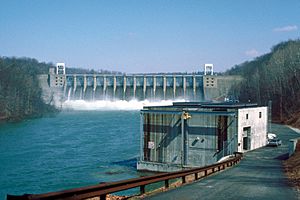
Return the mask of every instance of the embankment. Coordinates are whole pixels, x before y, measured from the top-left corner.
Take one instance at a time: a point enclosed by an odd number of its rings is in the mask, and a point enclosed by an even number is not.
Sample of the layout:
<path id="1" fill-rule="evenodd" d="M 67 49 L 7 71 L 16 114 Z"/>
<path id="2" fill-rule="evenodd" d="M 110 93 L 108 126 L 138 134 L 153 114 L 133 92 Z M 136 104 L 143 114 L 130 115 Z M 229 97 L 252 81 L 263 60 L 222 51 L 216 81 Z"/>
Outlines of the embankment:
<path id="1" fill-rule="evenodd" d="M 290 158 L 285 161 L 284 162 L 285 171 L 287 176 L 292 184 L 296 187 L 299 192 L 300 190 L 300 140 L 298 140 L 298 141 L 295 152 Z"/>

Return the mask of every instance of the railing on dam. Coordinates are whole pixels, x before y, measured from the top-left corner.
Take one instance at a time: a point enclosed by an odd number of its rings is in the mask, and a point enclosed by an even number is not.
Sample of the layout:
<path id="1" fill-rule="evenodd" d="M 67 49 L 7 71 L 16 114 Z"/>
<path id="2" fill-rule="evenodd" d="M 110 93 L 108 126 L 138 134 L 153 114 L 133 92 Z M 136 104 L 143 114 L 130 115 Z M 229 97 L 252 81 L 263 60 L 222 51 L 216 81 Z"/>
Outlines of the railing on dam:
<path id="1" fill-rule="evenodd" d="M 224 170 L 227 167 L 232 166 L 236 164 L 240 161 L 242 157 L 242 153 L 235 153 L 235 157 L 229 159 L 225 161 L 208 166 L 197 168 L 190 169 L 176 172 L 166 173 L 162 173 L 155 175 L 137 178 L 114 182 L 107 183 L 103 183 L 96 185 L 85 187 L 67 190 L 42 194 L 26 194 L 21 196 L 7 195 L 7 200 L 47 200 L 62 199 L 77 200 L 91 198 L 96 197 L 100 197 L 100 199 L 106 199 L 107 194 L 109 194 L 138 187 L 140 188 L 140 193 L 143 194 L 146 192 L 146 187 L 147 185 L 159 182 L 164 182 L 165 188 L 169 188 L 170 180 L 179 178 L 182 179 L 182 184 L 186 183 L 187 176 L 192 175 L 194 176 L 194 180 L 200 179 L 218 171 Z M 202 176 L 198 175 L 202 172 Z"/>
<path id="2" fill-rule="evenodd" d="M 203 100 L 203 75 L 122 75 L 76 74 L 67 74 L 65 75 L 61 75 L 58 80 L 57 75 L 50 75 L 50 86 L 59 86 L 64 88 L 65 97 L 69 99 L 100 100 L 129 100 L 133 99 L 142 100 L 146 99 L 151 100 L 183 99 L 190 100 Z M 61 84 L 56 81 L 61 79 L 63 79 Z"/>

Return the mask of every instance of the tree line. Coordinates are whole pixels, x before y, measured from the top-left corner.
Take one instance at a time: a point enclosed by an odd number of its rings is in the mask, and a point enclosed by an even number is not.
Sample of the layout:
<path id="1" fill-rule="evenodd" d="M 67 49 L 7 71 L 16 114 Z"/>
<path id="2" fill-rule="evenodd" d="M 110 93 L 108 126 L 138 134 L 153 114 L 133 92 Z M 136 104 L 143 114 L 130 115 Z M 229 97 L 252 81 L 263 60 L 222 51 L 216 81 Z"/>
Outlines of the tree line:
<path id="1" fill-rule="evenodd" d="M 231 94 L 238 97 L 241 102 L 256 102 L 262 105 L 267 105 L 268 101 L 272 100 L 272 112 L 273 120 L 284 122 L 287 120 L 297 121 L 300 113 L 300 39 L 296 40 L 292 40 L 280 43 L 273 47 L 270 53 L 261 56 L 252 61 L 243 63 L 234 67 L 225 73 L 229 75 L 241 75 L 245 78 L 242 83 L 236 86 L 231 89 Z"/>
<path id="2" fill-rule="evenodd" d="M 44 102 L 42 96 L 42 90 L 39 85 L 38 76 L 40 74 L 48 74 L 51 67 L 55 67 L 55 64 L 39 62 L 35 59 L 29 58 L 1 57 L 0 55 L 0 121 L 19 121 L 27 118 L 40 117 L 44 115 L 54 113 L 58 111 L 54 106 Z M 100 73 L 111 74 L 121 74 L 121 72 L 102 70 L 97 71 L 88 69 L 78 68 L 66 68 L 67 73 L 81 74 L 96 74 Z"/>
<path id="3" fill-rule="evenodd" d="M 52 113 L 58 110 L 54 107 L 45 103 L 42 98 L 42 91 L 39 85 L 37 75 L 42 74 L 48 73 L 49 68 L 52 64 L 40 63 L 36 59 L 24 58 L 16 58 L 0 57 L 0 120 L 11 121 L 17 121 L 22 120 L 26 118 L 39 117 L 44 115 L 48 113 Z"/>
<path id="4" fill-rule="evenodd" d="M 272 101 L 272 115 L 274 120 L 283 122 L 289 119 L 293 122 L 299 120 L 300 110 L 300 39 L 292 40 L 280 43 L 274 46 L 269 53 L 256 58 L 255 60 L 246 62 L 235 66 L 224 73 L 228 75 L 242 75 L 244 79 L 241 84 L 234 86 L 231 90 L 230 95 L 237 97 L 242 102 L 256 102 L 262 105 L 267 105 L 270 100 Z M 55 67 L 50 63 L 41 63 L 34 59 L 28 58 L 16 58 L 0 57 L 0 120 L 21 120 L 28 117 L 36 117 L 41 116 L 47 113 L 51 113 L 57 111 L 54 107 L 45 103 L 42 98 L 42 91 L 38 83 L 37 74 L 47 74 L 50 67 Z M 75 68 L 67 68 L 68 73 L 95 73 L 95 71 Z M 103 70 L 102 73 L 110 73 Z"/>

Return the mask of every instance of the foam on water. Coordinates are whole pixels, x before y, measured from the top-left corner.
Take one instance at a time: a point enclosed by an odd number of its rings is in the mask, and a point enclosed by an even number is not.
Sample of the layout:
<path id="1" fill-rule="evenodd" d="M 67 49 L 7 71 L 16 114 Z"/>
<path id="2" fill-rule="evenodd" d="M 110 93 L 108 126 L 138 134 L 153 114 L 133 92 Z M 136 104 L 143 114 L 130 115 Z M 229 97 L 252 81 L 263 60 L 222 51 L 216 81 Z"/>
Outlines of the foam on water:
<path id="1" fill-rule="evenodd" d="M 146 100 L 142 101 L 133 100 L 129 101 L 120 100 L 116 101 L 106 101 L 102 100 L 96 101 L 73 100 L 69 100 L 65 101 L 62 105 L 62 108 L 68 110 L 139 110 L 143 108 L 145 106 L 157 106 L 172 105 L 173 102 L 182 102 L 186 100 L 179 99 L 177 100 L 165 100 L 154 102 Z"/>

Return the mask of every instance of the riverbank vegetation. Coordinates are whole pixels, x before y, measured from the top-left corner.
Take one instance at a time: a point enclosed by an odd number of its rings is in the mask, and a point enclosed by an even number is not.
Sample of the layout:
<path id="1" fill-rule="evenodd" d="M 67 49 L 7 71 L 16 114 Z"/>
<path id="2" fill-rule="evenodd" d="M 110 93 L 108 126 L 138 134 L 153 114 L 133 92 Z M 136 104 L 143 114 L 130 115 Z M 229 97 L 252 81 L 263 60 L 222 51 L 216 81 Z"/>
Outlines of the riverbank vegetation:
<path id="1" fill-rule="evenodd" d="M 300 140 L 298 140 L 296 147 L 295 153 L 288 159 L 285 161 L 284 162 L 285 171 L 290 181 L 298 190 L 300 193 Z"/>
<path id="2" fill-rule="evenodd" d="M 37 75 L 47 73 L 51 64 L 41 63 L 34 59 L 24 58 L 14 58 L 0 57 L 0 121 L 18 121 L 27 118 L 39 117 L 49 113 L 55 112 L 57 110 L 52 106 L 44 103 L 42 97 L 42 91 L 38 83 Z"/>
<path id="3" fill-rule="evenodd" d="M 39 85 L 38 76 L 40 74 L 49 74 L 49 67 L 56 67 L 51 63 L 41 63 L 34 59 L 28 58 L 0 57 L 0 121 L 19 121 L 28 118 L 40 117 L 44 115 L 54 113 L 58 111 L 53 105 L 47 104 L 43 101 L 42 94 L 42 90 Z M 76 68 L 66 68 L 67 73 L 84 74 L 122 74 L 121 72 L 102 70 L 97 71 L 88 69 Z"/>
<path id="4" fill-rule="evenodd" d="M 272 100 L 272 118 L 274 122 L 279 122 L 288 124 L 298 128 L 300 128 L 300 40 L 291 40 L 289 41 L 280 43 L 272 48 L 270 53 L 261 56 L 252 61 L 246 62 L 236 66 L 226 72 L 229 75 L 242 75 L 244 79 L 241 84 L 232 88 L 231 95 L 237 97 L 242 102 L 257 102 L 263 105 L 268 105 L 268 101 Z"/>

